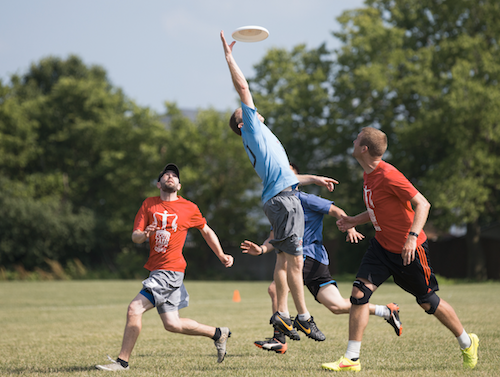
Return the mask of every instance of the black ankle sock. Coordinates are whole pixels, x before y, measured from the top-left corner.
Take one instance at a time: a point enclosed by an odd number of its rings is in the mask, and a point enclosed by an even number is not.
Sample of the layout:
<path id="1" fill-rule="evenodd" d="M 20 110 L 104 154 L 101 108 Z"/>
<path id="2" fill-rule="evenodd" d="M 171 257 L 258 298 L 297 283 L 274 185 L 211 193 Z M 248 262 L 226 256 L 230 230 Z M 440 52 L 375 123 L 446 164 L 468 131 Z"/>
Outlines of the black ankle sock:
<path id="1" fill-rule="evenodd" d="M 128 362 L 123 360 L 119 358 L 118 357 L 116 361 L 121 364 L 124 368 L 127 368 L 129 364 Z"/>
<path id="2" fill-rule="evenodd" d="M 216 328 L 216 330 L 214 336 L 211 338 L 215 341 L 217 341 L 221 336 L 221 332 L 220 328 Z"/>

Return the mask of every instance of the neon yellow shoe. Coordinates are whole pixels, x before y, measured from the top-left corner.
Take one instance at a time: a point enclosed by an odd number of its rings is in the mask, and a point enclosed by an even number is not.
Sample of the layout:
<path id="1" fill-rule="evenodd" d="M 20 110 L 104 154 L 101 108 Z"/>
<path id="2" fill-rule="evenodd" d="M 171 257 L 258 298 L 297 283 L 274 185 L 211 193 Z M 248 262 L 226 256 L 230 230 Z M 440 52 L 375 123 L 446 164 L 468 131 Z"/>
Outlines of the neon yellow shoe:
<path id="1" fill-rule="evenodd" d="M 335 371 L 350 371 L 359 372 L 361 369 L 361 365 L 359 360 L 355 361 L 353 361 L 343 356 L 337 361 L 332 363 L 328 363 L 322 364 L 322 368 L 325 369 Z"/>
<path id="2" fill-rule="evenodd" d="M 466 349 L 462 349 L 463 360 L 463 364 L 464 368 L 473 369 L 476 365 L 478 361 L 478 353 L 479 339 L 477 335 L 472 333 L 471 333 L 469 334 L 468 334 L 471 340 L 471 345 L 470 347 Z"/>

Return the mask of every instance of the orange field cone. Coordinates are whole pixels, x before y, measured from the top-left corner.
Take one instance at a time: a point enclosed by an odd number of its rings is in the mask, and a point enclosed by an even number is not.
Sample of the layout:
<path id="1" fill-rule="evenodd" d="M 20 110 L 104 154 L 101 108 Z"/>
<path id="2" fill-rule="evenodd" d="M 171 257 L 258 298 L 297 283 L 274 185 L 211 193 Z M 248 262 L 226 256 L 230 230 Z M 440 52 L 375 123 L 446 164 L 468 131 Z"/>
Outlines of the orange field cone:
<path id="1" fill-rule="evenodd" d="M 239 292 L 238 290 L 234 290 L 233 297 L 233 302 L 239 302 L 241 301 L 241 297 Z"/>

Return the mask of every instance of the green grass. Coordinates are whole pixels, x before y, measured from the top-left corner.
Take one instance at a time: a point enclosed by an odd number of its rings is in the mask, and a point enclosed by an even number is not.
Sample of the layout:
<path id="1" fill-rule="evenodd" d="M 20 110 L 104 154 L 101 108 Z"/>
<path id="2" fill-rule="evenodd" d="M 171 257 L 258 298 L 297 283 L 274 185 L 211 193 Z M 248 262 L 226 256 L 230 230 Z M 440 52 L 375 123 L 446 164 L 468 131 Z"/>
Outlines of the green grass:
<path id="1" fill-rule="evenodd" d="M 228 354 L 223 364 L 217 364 L 215 348 L 211 339 L 166 333 L 155 310 L 148 311 L 143 318 L 143 330 L 131 358 L 131 370 L 122 374 L 133 376 L 328 376 L 336 373 L 321 370 L 321 363 L 334 361 L 344 354 L 347 342 L 348 315 L 335 316 L 313 300 L 310 294 L 306 292 L 307 304 L 318 325 L 328 338 L 320 344 L 304 337 L 300 342 L 289 342 L 289 351 L 284 355 L 266 352 L 255 347 L 252 342 L 272 335 L 272 328 L 268 323 L 271 312 L 266 282 L 195 282 L 187 281 L 186 285 L 191 297 L 191 305 L 180 312 L 181 316 L 191 318 L 206 324 L 230 327 L 233 334 L 228 343 Z M 127 305 L 140 289 L 140 281 L 53 281 L 49 282 L 0 282 L 0 376 L 99 376 L 107 373 L 94 369 L 94 364 L 106 363 L 106 354 L 116 357 L 120 349 Z M 371 302 L 383 304 L 394 301 L 400 305 L 404 331 L 402 337 L 398 338 L 391 327 L 378 317 L 371 317 L 363 341 L 361 358 L 364 376 L 500 376 L 500 283 L 441 285 L 440 296 L 453 306 L 467 331 L 476 333 L 480 339 L 480 359 L 475 371 L 463 371 L 458 343 L 450 332 L 420 308 L 412 297 L 393 284 L 386 283 L 372 297 Z M 351 283 L 339 283 L 341 293 L 346 297 L 350 295 Z M 233 292 L 238 289 L 242 299 L 239 303 L 232 302 Z"/>

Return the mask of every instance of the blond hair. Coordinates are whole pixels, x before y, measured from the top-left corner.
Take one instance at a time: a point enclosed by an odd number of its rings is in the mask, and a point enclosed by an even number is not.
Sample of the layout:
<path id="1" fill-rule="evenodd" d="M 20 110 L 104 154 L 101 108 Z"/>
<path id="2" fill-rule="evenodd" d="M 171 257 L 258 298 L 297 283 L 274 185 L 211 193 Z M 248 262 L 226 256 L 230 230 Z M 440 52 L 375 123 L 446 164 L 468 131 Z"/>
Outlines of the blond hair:
<path id="1" fill-rule="evenodd" d="M 365 127 L 361 129 L 359 144 L 361 146 L 367 146 L 369 151 L 370 156 L 375 157 L 382 157 L 387 149 L 387 138 L 386 134 L 382 131 L 378 129 L 371 127 Z"/>

